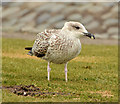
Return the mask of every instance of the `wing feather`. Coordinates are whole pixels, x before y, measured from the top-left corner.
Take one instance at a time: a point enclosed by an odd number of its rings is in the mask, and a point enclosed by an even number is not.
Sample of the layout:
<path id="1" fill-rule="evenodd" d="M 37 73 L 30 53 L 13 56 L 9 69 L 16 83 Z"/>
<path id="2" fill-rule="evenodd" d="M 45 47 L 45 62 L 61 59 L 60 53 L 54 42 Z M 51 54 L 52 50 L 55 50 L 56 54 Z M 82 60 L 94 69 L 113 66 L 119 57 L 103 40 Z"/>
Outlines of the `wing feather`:
<path id="1" fill-rule="evenodd" d="M 60 30 L 45 30 L 45 32 L 38 33 L 36 39 L 32 48 L 32 51 L 34 55 L 38 57 L 41 57 L 45 56 L 45 55 L 50 44 L 49 41 L 52 35 L 55 34 L 59 33 Z"/>

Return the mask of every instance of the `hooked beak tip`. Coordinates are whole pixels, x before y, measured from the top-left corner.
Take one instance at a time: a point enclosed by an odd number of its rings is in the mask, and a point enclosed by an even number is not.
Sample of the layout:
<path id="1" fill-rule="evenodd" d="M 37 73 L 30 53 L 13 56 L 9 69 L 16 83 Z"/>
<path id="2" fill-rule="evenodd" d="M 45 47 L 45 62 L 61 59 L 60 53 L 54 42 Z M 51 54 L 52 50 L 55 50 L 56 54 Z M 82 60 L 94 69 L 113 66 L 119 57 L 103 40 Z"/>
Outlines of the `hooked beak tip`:
<path id="1" fill-rule="evenodd" d="M 92 39 L 95 39 L 95 36 L 89 32 L 87 33 L 83 32 L 84 35 L 87 36 Z"/>

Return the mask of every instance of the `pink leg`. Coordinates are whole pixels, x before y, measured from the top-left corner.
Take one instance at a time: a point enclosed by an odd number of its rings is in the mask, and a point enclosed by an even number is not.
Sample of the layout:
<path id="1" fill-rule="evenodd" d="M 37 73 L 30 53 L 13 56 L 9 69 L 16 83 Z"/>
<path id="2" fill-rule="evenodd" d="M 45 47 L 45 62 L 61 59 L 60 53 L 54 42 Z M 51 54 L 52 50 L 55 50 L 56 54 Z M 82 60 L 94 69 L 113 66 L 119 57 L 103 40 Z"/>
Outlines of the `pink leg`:
<path id="1" fill-rule="evenodd" d="M 47 70 L 48 72 L 48 82 L 50 79 L 50 72 L 51 68 L 50 67 L 50 63 L 48 62 Z"/>
<path id="2" fill-rule="evenodd" d="M 65 79 L 67 83 L 67 62 L 65 65 Z"/>

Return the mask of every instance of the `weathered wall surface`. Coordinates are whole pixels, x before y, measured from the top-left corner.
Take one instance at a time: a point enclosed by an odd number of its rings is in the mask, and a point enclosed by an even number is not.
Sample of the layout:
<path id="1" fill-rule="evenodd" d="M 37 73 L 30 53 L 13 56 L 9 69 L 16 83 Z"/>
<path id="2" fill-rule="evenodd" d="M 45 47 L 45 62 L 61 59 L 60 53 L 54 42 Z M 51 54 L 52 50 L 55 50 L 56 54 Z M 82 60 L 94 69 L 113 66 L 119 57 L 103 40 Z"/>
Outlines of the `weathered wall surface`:
<path id="1" fill-rule="evenodd" d="M 3 30 L 4 32 L 8 31 L 21 32 L 28 32 L 37 33 L 47 28 L 62 28 L 65 22 L 68 21 L 77 21 L 83 23 L 89 32 L 91 32 L 96 35 L 97 38 L 106 39 L 110 38 L 113 39 L 118 39 L 118 6 L 117 2 L 91 2 L 87 3 L 81 2 L 71 3 L 67 2 L 59 3 L 36 2 L 18 2 L 14 3 L 3 3 L 2 5 L 3 9 L 0 10 L 0 13 L 2 10 Z"/>

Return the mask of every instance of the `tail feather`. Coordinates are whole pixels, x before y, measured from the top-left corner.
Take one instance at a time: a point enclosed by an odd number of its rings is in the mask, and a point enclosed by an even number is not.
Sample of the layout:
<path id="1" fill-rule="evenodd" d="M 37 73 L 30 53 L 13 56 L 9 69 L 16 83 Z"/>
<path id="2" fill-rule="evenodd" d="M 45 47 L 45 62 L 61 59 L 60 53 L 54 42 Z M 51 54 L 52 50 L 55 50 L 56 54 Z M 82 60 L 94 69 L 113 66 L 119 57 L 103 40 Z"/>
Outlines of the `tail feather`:
<path id="1" fill-rule="evenodd" d="M 27 54 L 31 56 L 33 56 L 32 49 L 32 47 L 27 47 L 24 49 L 29 50 L 30 50 Z"/>
<path id="2" fill-rule="evenodd" d="M 31 48 L 33 47 L 27 47 L 24 49 L 29 50 L 33 49 Z"/>

